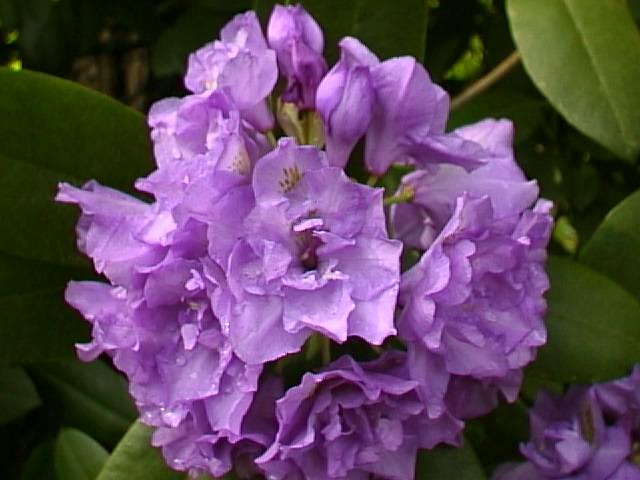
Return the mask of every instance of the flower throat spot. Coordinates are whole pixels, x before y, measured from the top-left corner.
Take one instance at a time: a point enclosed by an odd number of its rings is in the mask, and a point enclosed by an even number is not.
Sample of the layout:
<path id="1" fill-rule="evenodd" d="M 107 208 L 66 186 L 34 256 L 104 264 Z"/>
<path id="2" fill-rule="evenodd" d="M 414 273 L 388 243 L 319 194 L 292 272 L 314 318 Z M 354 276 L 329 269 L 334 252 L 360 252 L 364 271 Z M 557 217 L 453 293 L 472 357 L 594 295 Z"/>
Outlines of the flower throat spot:
<path id="1" fill-rule="evenodd" d="M 595 435 L 595 429 L 594 422 L 593 413 L 590 407 L 585 407 L 582 411 L 580 415 L 580 428 L 583 439 L 587 441 L 590 445 L 594 445 Z"/>
<path id="2" fill-rule="evenodd" d="M 283 193 L 288 193 L 296 187 L 303 177 L 303 173 L 299 169 L 297 165 L 291 167 L 287 167 L 283 168 L 283 178 L 279 181 L 279 185 L 281 188 Z"/>
<path id="3" fill-rule="evenodd" d="M 232 170 L 240 175 L 249 175 L 251 167 L 251 163 L 248 154 L 244 148 L 242 150 L 236 153 L 233 159 L 232 166 Z"/>

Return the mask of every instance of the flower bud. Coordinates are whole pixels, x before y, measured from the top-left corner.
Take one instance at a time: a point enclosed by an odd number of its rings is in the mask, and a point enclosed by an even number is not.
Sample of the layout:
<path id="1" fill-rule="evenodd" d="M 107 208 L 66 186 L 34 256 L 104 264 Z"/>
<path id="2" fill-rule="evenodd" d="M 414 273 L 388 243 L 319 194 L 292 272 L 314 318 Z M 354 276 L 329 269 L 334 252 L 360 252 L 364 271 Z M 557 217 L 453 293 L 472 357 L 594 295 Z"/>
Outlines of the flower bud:
<path id="1" fill-rule="evenodd" d="M 370 66 L 377 63 L 378 59 L 357 40 L 347 37 L 340 42 L 341 52 L 341 59 L 328 73 L 319 85 L 316 100 L 316 107 L 325 124 L 325 131 L 328 157 L 330 164 L 344 168 L 351 152 L 358 141 L 365 133 L 370 123 L 372 117 L 375 99 L 370 70 Z"/>
<path id="2" fill-rule="evenodd" d="M 315 105 L 315 95 L 318 84 L 327 70 L 327 66 L 322 54 L 324 43 L 323 34 L 318 24 L 300 5 L 292 6 L 286 6 L 276 5 L 272 13 L 268 24 L 267 33 L 269 44 L 276 52 L 281 71 L 287 79 L 287 87 L 282 96 L 282 101 L 294 103 L 301 109 L 313 109 Z"/>

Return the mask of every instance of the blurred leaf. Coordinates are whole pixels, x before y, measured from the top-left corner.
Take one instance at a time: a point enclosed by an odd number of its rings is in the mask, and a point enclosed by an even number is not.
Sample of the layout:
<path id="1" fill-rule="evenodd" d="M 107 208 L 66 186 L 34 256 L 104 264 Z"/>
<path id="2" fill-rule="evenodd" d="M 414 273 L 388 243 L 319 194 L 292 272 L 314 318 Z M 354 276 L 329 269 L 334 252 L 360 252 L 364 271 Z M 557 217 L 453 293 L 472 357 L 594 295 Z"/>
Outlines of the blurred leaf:
<path id="1" fill-rule="evenodd" d="M 536 85 L 567 120 L 582 132 L 598 141 L 623 158 L 630 160 L 640 151 L 640 35 L 624 2 L 617 0 L 509 0 L 507 4 L 512 32 L 526 68 Z"/>
<path id="2" fill-rule="evenodd" d="M 533 403 L 538 393 L 542 390 L 553 393 L 561 396 L 564 392 L 565 385 L 561 382 L 550 380 L 548 378 L 537 375 L 535 371 L 531 371 L 531 368 L 527 368 L 525 371 L 524 377 L 519 396 L 529 404 Z"/>
<path id="3" fill-rule="evenodd" d="M 599 193 L 600 181 L 598 172 L 594 166 L 584 162 L 578 169 L 572 181 L 572 196 L 574 206 L 579 210 L 583 210 L 591 205 L 596 199 Z"/>
<path id="4" fill-rule="evenodd" d="M 560 216 L 556 221 L 554 226 L 552 235 L 553 239 L 561 245 L 566 252 L 573 254 L 577 251 L 579 241 L 579 237 L 577 232 L 571 223 L 568 217 L 564 216 Z"/>
<path id="5" fill-rule="evenodd" d="M 55 445 L 55 470 L 58 477 L 65 480 L 94 480 L 108 456 L 108 452 L 98 443 L 86 434 L 78 430 L 72 429 L 63 429 L 58 436 Z"/>
<path id="6" fill-rule="evenodd" d="M 0 252 L 0 299 L 5 296 L 31 292 L 53 287 L 64 287 L 70 278 L 88 275 L 85 269 L 62 267 L 48 263 L 30 260 Z"/>
<path id="7" fill-rule="evenodd" d="M 462 448 L 455 448 L 447 446 L 439 446 L 431 450 L 422 450 L 419 454 L 416 469 L 416 479 L 441 480 L 450 480 L 454 478 L 457 480 L 484 480 L 487 478 L 472 447 L 467 440 Z"/>
<path id="8" fill-rule="evenodd" d="M 328 61 L 333 64 L 338 58 L 337 42 L 345 36 L 352 36 L 358 38 L 382 59 L 394 56 L 409 55 L 416 57 L 420 63 L 424 57 L 428 12 L 428 3 L 423 0 L 405 0 L 401 2 L 391 2 L 387 0 L 352 0 L 348 2 L 341 0 L 301 0 L 302 4 L 317 21 L 323 30 L 325 39 L 325 51 Z M 282 3 L 271 0 L 254 0 L 254 7 L 264 19 L 268 18 L 274 3 Z"/>
<path id="9" fill-rule="evenodd" d="M 174 471 L 167 467 L 158 449 L 151 446 L 151 428 L 139 422 L 135 422 L 122 439 L 104 465 L 96 480 L 146 480 L 150 479 L 157 480 L 168 480 L 185 478 L 185 474 Z"/>
<path id="10" fill-rule="evenodd" d="M 13 366 L 2 366 L 0 369 L 0 426 L 18 419 L 41 404 L 40 398 L 29 377 L 21 367 Z"/>
<path id="11" fill-rule="evenodd" d="M 594 233 L 581 252 L 580 259 L 592 268 L 611 278 L 640 300 L 640 283 L 637 276 L 640 271 L 640 191 L 637 191 L 619 204 L 610 212 Z"/>
<path id="12" fill-rule="evenodd" d="M 625 290 L 606 277 L 576 262 L 558 257 L 551 257 L 547 268 L 551 281 L 551 289 L 547 296 L 549 309 L 546 321 L 548 332 L 548 343 L 539 351 L 538 358 L 530 367 L 531 372 L 544 378 L 568 383 L 590 383 L 607 380 L 623 376 L 640 360 L 640 303 Z"/>
<path id="13" fill-rule="evenodd" d="M 47 71 L 62 73 L 71 61 L 76 50 L 76 43 L 79 37 L 74 37 L 74 33 L 79 33 L 74 29 L 75 19 L 71 0 L 3 0 L 0 4 L 0 14 L 10 28 L 19 30 L 20 34 L 17 43 L 20 47 L 22 57 L 27 68 L 34 68 Z"/>
<path id="14" fill-rule="evenodd" d="M 25 462 L 20 476 L 20 480 L 56 480 L 54 459 L 55 451 L 54 441 L 48 440 L 35 447 Z"/>
<path id="15" fill-rule="evenodd" d="M 36 365 L 29 369 L 45 402 L 46 407 L 60 413 L 62 424 L 69 426 L 79 428 L 106 445 L 115 445 L 136 417 L 136 411 L 128 394 L 125 380 L 101 361 L 83 363 L 77 361 L 58 362 Z"/>
<path id="16" fill-rule="evenodd" d="M 540 187 L 540 195 L 553 201 L 556 208 L 564 209 L 568 208 L 569 204 L 566 179 L 568 167 L 568 159 L 564 156 L 549 151 L 543 145 L 526 142 L 517 148 L 517 153 L 516 157 L 518 162 L 525 172 L 527 177 L 532 179 L 536 179 Z"/>
<path id="17" fill-rule="evenodd" d="M 432 4 L 428 16 L 428 23 L 424 63 L 434 81 L 441 83 L 445 74 L 468 47 L 469 40 L 472 35 L 479 32 L 477 20 L 483 9 L 477 0 L 438 1 L 434 2 L 425 2 Z"/>
<path id="18" fill-rule="evenodd" d="M 473 446 L 486 471 L 492 471 L 499 463 L 519 458 L 519 443 L 527 440 L 529 436 L 529 430 L 528 411 L 526 406 L 518 399 L 515 403 L 499 405 L 495 410 L 485 416 L 468 421 L 465 430 L 465 436 Z"/>
<path id="19" fill-rule="evenodd" d="M 475 34 L 470 37 L 469 45 L 466 51 L 444 75 L 444 79 L 452 79 L 458 81 L 466 81 L 477 75 L 480 71 L 483 63 L 485 50 L 482 38 L 479 35 Z"/>
<path id="20" fill-rule="evenodd" d="M 28 362 L 48 360 L 62 358 L 72 358 L 74 354 L 73 343 L 88 338 L 88 325 L 77 318 L 63 300 L 64 296 L 64 288 L 56 287 L 21 294 L 0 296 L 0 310 L 2 314 L 0 321 L 0 363 L 13 362 Z"/>
<path id="21" fill-rule="evenodd" d="M 209 8 L 195 6 L 190 8 L 177 19 L 174 25 L 164 30 L 152 47 L 151 67 L 155 75 L 159 76 L 183 74 L 186 70 L 188 54 L 207 43 L 211 42 L 218 38 L 220 29 L 233 15 L 229 12 L 218 12 Z"/>
<path id="22" fill-rule="evenodd" d="M 542 121 L 545 105 L 541 100 L 517 91 L 501 89 L 493 89 L 476 97 L 452 113 L 449 119 L 448 128 L 453 129 L 490 117 L 495 118 L 506 118 L 512 120 L 515 126 L 516 142 L 520 142 L 526 139 L 535 131 Z"/>

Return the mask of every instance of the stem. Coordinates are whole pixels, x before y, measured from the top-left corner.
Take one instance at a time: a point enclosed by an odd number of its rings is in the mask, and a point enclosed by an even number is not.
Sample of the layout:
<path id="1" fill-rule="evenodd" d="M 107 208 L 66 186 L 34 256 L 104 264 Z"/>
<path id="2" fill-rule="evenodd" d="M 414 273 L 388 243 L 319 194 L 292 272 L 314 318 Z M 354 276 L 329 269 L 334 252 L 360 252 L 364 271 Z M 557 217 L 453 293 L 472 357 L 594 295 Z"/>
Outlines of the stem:
<path id="1" fill-rule="evenodd" d="M 274 134 L 272 130 L 269 130 L 266 134 L 268 141 L 271 146 L 271 147 L 275 147 L 277 143 L 277 141 Z"/>
<path id="2" fill-rule="evenodd" d="M 371 175 L 367 180 L 366 184 L 371 187 L 375 186 L 379 179 L 379 177 L 375 175 Z"/>
<path id="3" fill-rule="evenodd" d="M 383 203 L 384 206 L 389 206 L 395 204 L 402 203 L 406 203 L 414 199 L 415 192 L 413 188 L 407 185 L 402 188 L 397 194 L 389 197 L 384 198 Z"/>
<path id="4" fill-rule="evenodd" d="M 451 101 L 451 110 L 455 110 L 470 100 L 486 90 L 502 78 L 516 66 L 518 65 L 521 59 L 520 55 L 518 51 L 514 51 L 489 72 L 466 88 Z"/>
<path id="5" fill-rule="evenodd" d="M 331 347 L 330 340 L 328 337 L 322 336 L 321 341 L 321 351 L 322 361 L 323 365 L 328 365 L 331 361 Z"/>

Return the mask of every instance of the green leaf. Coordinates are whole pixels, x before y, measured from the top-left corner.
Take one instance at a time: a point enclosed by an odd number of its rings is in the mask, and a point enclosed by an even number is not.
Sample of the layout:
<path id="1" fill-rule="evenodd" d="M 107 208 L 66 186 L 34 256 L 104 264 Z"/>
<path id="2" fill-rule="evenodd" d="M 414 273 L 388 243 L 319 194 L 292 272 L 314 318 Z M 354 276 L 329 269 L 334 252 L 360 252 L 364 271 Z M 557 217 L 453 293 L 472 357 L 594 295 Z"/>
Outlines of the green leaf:
<path id="1" fill-rule="evenodd" d="M 337 42 L 345 36 L 353 36 L 358 38 L 382 59 L 402 55 L 412 55 L 422 62 L 424 55 L 428 14 L 428 3 L 424 0 L 405 0 L 401 2 L 391 2 L 387 0 L 353 0 L 346 2 L 342 0 L 302 0 L 302 4 L 317 21 L 323 30 L 325 38 L 325 51 L 329 62 L 334 62 L 338 57 Z M 255 0 L 254 7 L 261 14 L 262 18 L 267 18 L 275 1 L 270 0 Z"/>
<path id="2" fill-rule="evenodd" d="M 21 367 L 13 366 L 2 366 L 0 369 L 0 426 L 18 419 L 33 409 L 42 404 L 39 396 L 29 377 Z"/>
<path id="3" fill-rule="evenodd" d="M 122 439 L 104 465 L 96 480 L 146 480 L 150 479 L 157 480 L 165 480 L 182 479 L 186 475 L 173 471 L 167 467 L 158 449 L 151 446 L 151 428 L 139 422 L 135 422 Z"/>
<path id="4" fill-rule="evenodd" d="M 55 463 L 54 459 L 55 453 L 55 445 L 53 440 L 47 440 L 34 448 L 25 462 L 21 470 L 20 480 L 57 480 L 55 473 Z"/>
<path id="5" fill-rule="evenodd" d="M 66 362 L 55 362 L 33 366 L 29 371 L 34 379 L 47 407 L 59 413 L 63 424 L 81 429 L 106 445 L 115 445 L 136 417 L 136 411 L 128 394 L 126 383 L 122 377 L 102 362 L 82 363 L 77 360 Z"/>
<path id="6" fill-rule="evenodd" d="M 592 268 L 614 280 L 640 300 L 640 283 L 637 276 L 640 271 L 640 190 L 628 197 L 610 211 L 581 252 L 580 259 Z"/>
<path id="7" fill-rule="evenodd" d="M 467 440 L 462 448 L 455 448 L 447 446 L 439 446 L 431 450 L 424 450 L 420 452 L 416 468 L 416 474 L 415 478 L 418 480 L 449 480 L 454 478 L 457 480 L 484 480 L 487 478 L 472 447 Z"/>
<path id="8" fill-rule="evenodd" d="M 78 430 L 72 429 L 63 429 L 58 435 L 55 446 L 55 470 L 58 477 L 65 480 L 94 480 L 108 456 L 108 452 L 98 443 L 86 434 Z"/>
<path id="9" fill-rule="evenodd" d="M 114 100 L 70 82 L 34 72 L 0 69 L 0 139 L 0 213 L 6 226 L 0 236 L 0 310 L 3 316 L 0 326 L 0 361 L 36 361 L 73 356 L 73 342 L 86 338 L 87 326 L 63 304 L 63 286 L 69 278 L 90 277 L 89 262 L 78 253 L 75 241 L 75 226 L 78 216 L 77 208 L 54 203 L 58 181 L 65 180 L 79 184 L 91 178 L 117 188 L 131 190 L 132 181 L 150 168 L 150 150 L 144 117 Z"/>
<path id="10" fill-rule="evenodd" d="M 511 404 L 501 404 L 494 410 L 485 416 L 468 421 L 465 428 L 465 437 L 473 446 L 479 458 L 485 467 L 490 467 L 519 457 L 519 446 L 521 442 L 525 442 L 529 437 L 529 431 L 528 410 L 526 405 L 519 400 Z"/>
<path id="11" fill-rule="evenodd" d="M 0 252 L 0 310 L 3 316 L 0 325 L 0 363 L 44 361 L 59 358 L 75 358 L 73 344 L 88 338 L 88 324 L 80 319 L 64 302 L 64 287 L 70 278 L 80 278 L 89 276 L 85 270 L 54 265 L 47 263 L 18 257 Z M 0 193 L 0 206 L 2 201 Z"/>
<path id="12" fill-rule="evenodd" d="M 640 35 L 624 1 L 618 0 L 509 0 L 507 6 L 512 32 L 527 71 L 536 85 L 562 115 L 579 130 L 598 141 L 622 158 L 632 160 L 640 149 Z"/>
<path id="13" fill-rule="evenodd" d="M 0 236 L 0 251 L 22 257 L 70 266 L 84 265 L 78 258 L 74 241 L 74 227 L 77 216 L 75 209 L 55 204 L 52 200 L 59 180 L 83 181 L 93 178 L 116 188 L 131 190 L 133 180 L 151 169 L 150 150 L 144 117 L 114 100 L 73 83 L 46 75 L 25 71 L 16 72 L 0 68 L 0 117 L 6 120 L 0 122 L 0 170 L 4 173 L 0 179 L 0 213 L 18 223 Z"/>
<path id="14" fill-rule="evenodd" d="M 21 294 L 0 296 L 0 310 L 2 314 L 0 321 L 0 363 L 15 362 L 31 362 L 75 357 L 73 343 L 88 338 L 88 325 L 75 316 L 68 306 L 64 304 L 64 290 L 58 286 Z"/>
<path id="15" fill-rule="evenodd" d="M 634 364 L 640 360 L 640 303 L 625 290 L 606 277 L 577 262 L 557 257 L 551 257 L 547 268 L 551 281 L 551 289 L 547 296 L 549 309 L 546 321 L 548 332 L 548 343 L 539 351 L 538 358 L 529 368 L 534 374 L 556 381 L 574 383 L 591 383 L 620 377 L 628 373 Z"/>

